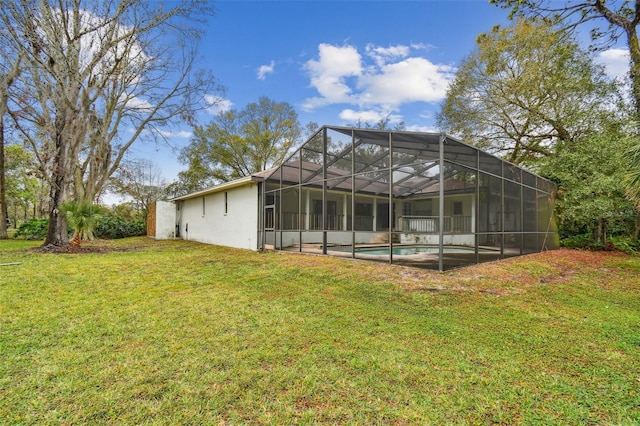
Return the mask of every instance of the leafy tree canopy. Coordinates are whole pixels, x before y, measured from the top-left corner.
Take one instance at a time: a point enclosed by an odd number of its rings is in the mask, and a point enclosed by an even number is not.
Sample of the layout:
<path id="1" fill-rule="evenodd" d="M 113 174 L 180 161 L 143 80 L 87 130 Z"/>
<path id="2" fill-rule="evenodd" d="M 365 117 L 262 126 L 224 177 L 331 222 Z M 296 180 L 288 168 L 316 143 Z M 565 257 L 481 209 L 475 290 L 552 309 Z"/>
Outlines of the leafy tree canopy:
<path id="1" fill-rule="evenodd" d="M 148 208 L 151 203 L 166 198 L 166 183 L 162 177 L 162 171 L 150 161 L 143 159 L 126 159 L 121 165 L 112 177 L 110 181 L 110 187 L 114 192 L 131 198 L 135 204 L 137 209 L 142 213 L 142 218 L 146 219 Z"/>
<path id="2" fill-rule="evenodd" d="M 180 161 L 189 166 L 188 170 L 179 173 L 178 182 L 173 183 L 170 189 L 173 194 L 194 191 L 221 182 L 225 182 L 268 169 L 282 162 L 292 147 L 299 141 L 302 131 L 297 114 L 291 105 L 285 102 L 276 102 L 266 97 L 261 97 L 258 102 L 249 104 L 244 109 L 224 112 L 215 117 L 206 127 L 200 126 L 194 127 L 194 135 L 190 144 L 180 153 Z"/>
<path id="3" fill-rule="evenodd" d="M 571 145 L 564 145 L 557 150 L 556 154 L 543 160 L 542 174 L 557 182 L 559 186 L 558 197 L 556 208 L 560 218 L 561 230 L 564 236 L 587 233 L 592 234 L 596 242 L 605 243 L 608 234 L 632 235 L 636 213 L 632 202 L 626 193 L 624 180 L 629 160 L 625 153 L 634 139 L 625 136 L 625 131 L 617 126 L 613 126 L 598 133 L 594 133 L 577 141 Z"/>
<path id="4" fill-rule="evenodd" d="M 599 127 L 600 118 L 615 113 L 617 100 L 615 84 L 607 79 L 602 67 L 596 66 L 588 53 L 580 49 L 575 41 L 566 33 L 560 32 L 549 23 L 520 20 L 508 27 L 495 26 L 493 30 L 478 37 L 474 51 L 464 59 L 450 88 L 438 119 L 441 128 L 517 164 L 531 165 L 540 158 L 550 155 L 557 143 L 569 143 Z"/>
<path id="5" fill-rule="evenodd" d="M 549 22 L 559 23 L 562 29 L 571 30 L 578 27 L 588 26 L 594 43 L 592 47 L 597 48 L 603 48 L 610 47 L 619 40 L 623 40 L 629 49 L 630 63 L 631 96 L 635 104 L 636 126 L 640 126 L 640 42 L 638 38 L 637 28 L 640 21 L 640 2 L 636 1 L 632 3 L 628 0 L 563 1 L 548 0 L 490 0 L 490 3 L 506 8 L 511 9 L 511 16 L 516 16 L 532 18 L 542 18 Z"/>

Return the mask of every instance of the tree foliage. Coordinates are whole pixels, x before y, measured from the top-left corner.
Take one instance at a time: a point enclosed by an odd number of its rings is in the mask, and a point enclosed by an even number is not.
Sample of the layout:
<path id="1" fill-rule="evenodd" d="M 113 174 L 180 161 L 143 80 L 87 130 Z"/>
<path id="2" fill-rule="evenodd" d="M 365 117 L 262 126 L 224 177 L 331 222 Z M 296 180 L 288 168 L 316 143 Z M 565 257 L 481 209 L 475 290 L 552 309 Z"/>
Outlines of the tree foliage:
<path id="1" fill-rule="evenodd" d="M 81 240 L 93 240 L 95 237 L 94 232 L 100 211 L 100 207 L 87 200 L 82 200 L 80 201 L 73 201 L 65 203 L 61 206 L 61 212 L 67 215 L 68 222 L 74 231 L 74 235 L 72 245 L 76 246 L 80 245 Z"/>
<path id="2" fill-rule="evenodd" d="M 166 198 L 166 190 L 167 184 L 163 178 L 161 170 L 150 161 L 143 159 L 130 159 L 123 162 L 112 178 L 110 184 L 110 188 L 115 192 L 130 197 L 136 205 L 137 210 L 142 213 L 142 218 L 145 219 L 149 204 L 158 200 Z"/>
<path id="3" fill-rule="evenodd" d="M 545 159 L 541 173 L 559 184 L 559 189 L 556 207 L 560 219 L 561 233 L 565 236 L 581 234 L 591 234 L 594 241 L 604 245 L 609 234 L 630 235 L 634 233 L 635 218 L 640 210 L 634 212 L 634 205 L 625 192 L 625 177 L 628 159 L 625 154 L 632 142 L 632 138 L 626 137 L 623 129 L 615 126 L 579 139 L 572 144 L 560 147 L 554 155 Z"/>
<path id="4" fill-rule="evenodd" d="M 607 80 L 603 69 L 595 65 L 589 54 L 579 48 L 572 38 L 546 23 L 520 20 L 508 27 L 494 27 L 492 31 L 479 36 L 474 51 L 462 61 L 456 76 L 449 89 L 438 120 L 440 127 L 482 148 L 496 153 L 517 164 L 531 164 L 540 158 L 550 155 L 557 143 L 568 143 L 595 130 L 601 117 L 611 115 L 617 99 L 615 85 Z"/>
<path id="5" fill-rule="evenodd" d="M 636 123 L 640 127 L 640 42 L 638 38 L 637 28 L 640 21 L 640 2 L 636 1 L 632 6 L 628 0 L 621 1 L 617 0 L 569 1 L 562 2 L 551 0 L 490 0 L 490 2 L 504 8 L 511 8 L 511 16 L 522 16 L 532 18 L 542 18 L 550 22 L 557 22 L 565 29 L 571 29 L 583 26 L 590 28 L 592 38 L 595 43 L 594 47 L 604 48 L 612 45 L 622 38 L 629 49 L 630 59 L 630 76 L 632 88 L 631 96 L 635 103 Z"/>
<path id="6" fill-rule="evenodd" d="M 38 216 L 38 206 L 42 200 L 42 181 L 37 178 L 36 167 L 32 154 L 21 146 L 13 144 L 6 147 L 5 163 L 6 203 L 9 213 L 9 217 L 13 219 L 13 223 L 17 227 L 18 216 L 25 219 L 30 216 L 34 217 Z"/>
<path id="7" fill-rule="evenodd" d="M 6 148 L 5 127 L 5 116 L 8 112 L 8 104 L 9 100 L 8 91 L 20 73 L 21 54 L 2 63 L 0 70 L 0 239 L 7 239 L 7 214 L 8 208 L 6 194 L 6 165 L 5 152 Z M 8 55 L 2 55 L 4 58 Z M 4 47 L 2 51 L 4 54 Z"/>
<path id="8" fill-rule="evenodd" d="M 63 245 L 67 244 L 65 217 L 59 214 L 59 208 L 72 192 L 76 200 L 94 200 L 121 162 L 126 151 L 140 138 L 162 138 L 162 130 L 193 114 L 194 110 L 205 106 L 202 101 L 204 94 L 215 90 L 213 79 L 196 70 L 198 30 L 196 20 L 210 14 L 212 10 L 205 0 L 180 0 L 173 2 L 73 0 L 48 1 L 28 0 L 1 0 L 0 20 L 5 30 L 0 36 L 3 47 L 2 52 L 10 64 L 21 57 L 21 71 L 15 82 L 8 90 L 10 115 L 14 124 L 37 158 L 42 177 L 48 180 L 50 188 L 50 228 L 45 244 Z"/>
<path id="9" fill-rule="evenodd" d="M 218 114 L 206 127 L 196 125 L 191 143 L 180 153 L 180 161 L 188 166 L 188 170 L 180 172 L 178 182 L 173 184 L 171 192 L 175 194 L 194 191 L 221 182 L 225 182 L 265 170 L 283 161 L 289 151 L 299 140 L 302 130 L 296 113 L 292 106 L 285 102 L 277 102 L 262 96 L 258 102 L 250 104 L 240 111 L 232 110 Z"/>
<path id="10" fill-rule="evenodd" d="M 629 170 L 625 177 L 626 193 L 629 198 L 634 202 L 636 208 L 640 213 L 640 143 L 636 140 L 627 150 L 626 154 Z M 640 237 L 640 217 L 637 225 L 638 229 L 636 237 Z"/>

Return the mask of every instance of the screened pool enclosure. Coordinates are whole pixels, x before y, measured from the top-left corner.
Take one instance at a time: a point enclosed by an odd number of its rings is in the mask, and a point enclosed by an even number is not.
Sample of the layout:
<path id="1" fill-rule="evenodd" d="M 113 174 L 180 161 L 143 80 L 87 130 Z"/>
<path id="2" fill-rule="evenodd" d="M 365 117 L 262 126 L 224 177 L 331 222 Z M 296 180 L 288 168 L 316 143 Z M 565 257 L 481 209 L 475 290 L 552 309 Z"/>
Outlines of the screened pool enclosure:
<path id="1" fill-rule="evenodd" d="M 260 193 L 262 209 L 259 230 L 263 248 L 343 256 L 444 270 L 456 267 L 557 248 L 558 243 L 557 230 L 553 212 L 554 184 L 542 178 L 444 134 L 373 130 L 324 126 L 265 180 Z"/>

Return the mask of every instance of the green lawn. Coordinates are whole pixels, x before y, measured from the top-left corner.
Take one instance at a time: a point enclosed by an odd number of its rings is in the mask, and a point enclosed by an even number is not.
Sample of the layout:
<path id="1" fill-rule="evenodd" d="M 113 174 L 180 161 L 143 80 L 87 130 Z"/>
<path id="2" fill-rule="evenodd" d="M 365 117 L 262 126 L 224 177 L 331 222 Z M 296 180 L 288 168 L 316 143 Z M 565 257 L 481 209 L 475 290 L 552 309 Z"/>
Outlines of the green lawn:
<path id="1" fill-rule="evenodd" d="M 116 250 L 93 254 L 50 254 L 28 250 L 40 243 L 0 240 L 0 264 L 22 262 L 18 265 L 0 266 L 0 420 L 1 424 L 339 424 L 640 424 L 640 257 L 560 251 L 466 268 L 443 274 L 361 261 L 270 252 L 258 253 L 180 241 L 157 242 L 143 237 L 117 241 L 92 243 Z"/>

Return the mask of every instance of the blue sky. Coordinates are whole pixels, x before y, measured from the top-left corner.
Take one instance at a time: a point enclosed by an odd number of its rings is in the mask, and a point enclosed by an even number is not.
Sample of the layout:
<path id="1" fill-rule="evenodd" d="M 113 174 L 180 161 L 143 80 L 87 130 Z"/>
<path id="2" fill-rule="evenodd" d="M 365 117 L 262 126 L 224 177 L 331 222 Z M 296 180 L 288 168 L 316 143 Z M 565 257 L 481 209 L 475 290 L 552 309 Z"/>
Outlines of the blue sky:
<path id="1" fill-rule="evenodd" d="M 477 35 L 506 20 L 507 12 L 492 6 L 485 0 L 458 1 L 221 1 L 203 44 L 203 52 L 214 73 L 227 88 L 226 98 L 237 109 L 264 96 L 293 104 L 303 124 L 313 120 L 319 124 L 350 124 L 358 120 L 375 122 L 379 118 L 390 116 L 393 120 L 404 121 L 408 129 L 434 129 L 434 115 L 461 58 L 472 50 Z"/>
<path id="2" fill-rule="evenodd" d="M 209 21 L 201 46 L 202 67 L 211 70 L 226 90 L 217 107 L 199 117 L 203 125 L 210 120 L 215 112 L 227 108 L 241 109 L 265 95 L 278 102 L 288 102 L 295 108 L 303 125 L 312 121 L 319 124 L 348 125 L 359 121 L 374 123 L 387 116 L 392 123 L 403 121 L 407 130 L 437 131 L 435 120 L 447 88 L 461 60 L 473 50 L 477 35 L 499 24 L 507 24 L 508 11 L 488 4 L 488 0 L 414 1 L 303 1 L 265 1 L 224 0 L 214 3 L 218 13 Z M 140 144 L 131 152 L 132 156 L 149 158 L 157 164 L 168 182 L 174 180 L 178 172 L 187 167 L 178 163 L 176 153 L 165 147 L 151 147 Z M 189 143 L 190 128 L 186 126 L 171 138 L 171 144 L 181 147 Z M 614 50 L 602 58 L 613 66 L 625 63 L 624 51 Z"/>

